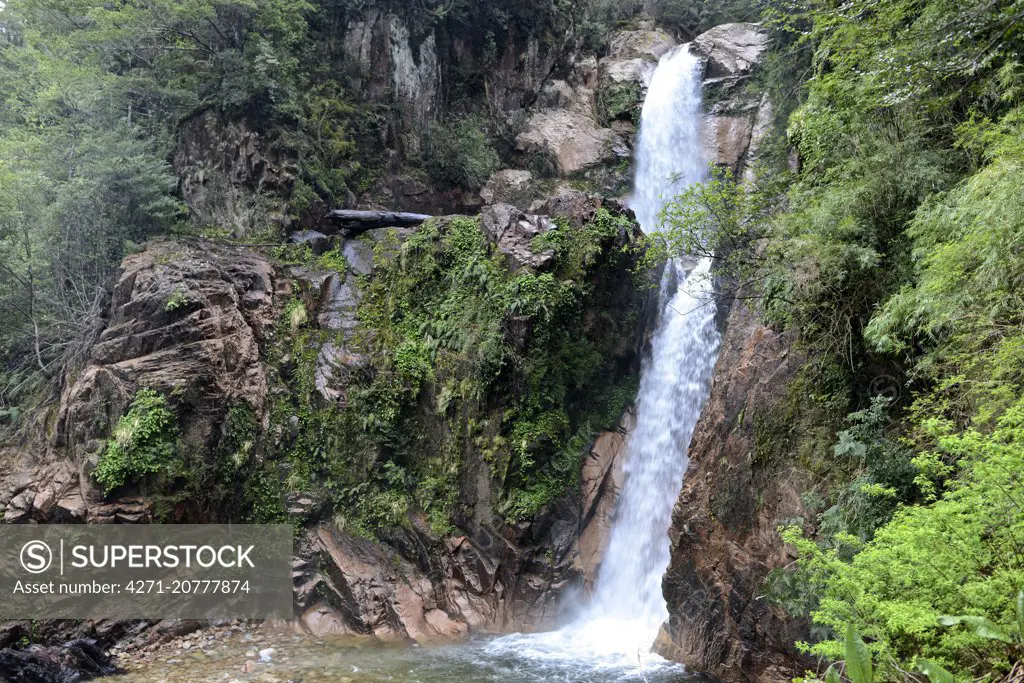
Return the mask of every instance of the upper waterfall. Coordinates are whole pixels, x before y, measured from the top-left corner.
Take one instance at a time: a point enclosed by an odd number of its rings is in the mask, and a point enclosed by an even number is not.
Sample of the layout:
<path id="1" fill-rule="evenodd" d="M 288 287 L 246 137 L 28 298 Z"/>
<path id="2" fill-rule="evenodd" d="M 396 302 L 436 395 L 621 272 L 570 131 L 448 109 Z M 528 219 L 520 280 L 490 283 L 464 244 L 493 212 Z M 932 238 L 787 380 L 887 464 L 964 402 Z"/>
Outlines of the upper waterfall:
<path id="1" fill-rule="evenodd" d="M 659 214 L 667 200 L 676 195 L 685 187 L 702 179 L 707 171 L 707 162 L 702 152 L 700 132 L 700 120 L 702 101 L 699 60 L 684 44 L 662 57 L 652 78 L 642 110 L 639 130 L 636 141 L 635 178 L 632 197 L 629 204 L 645 232 L 660 230 Z"/>

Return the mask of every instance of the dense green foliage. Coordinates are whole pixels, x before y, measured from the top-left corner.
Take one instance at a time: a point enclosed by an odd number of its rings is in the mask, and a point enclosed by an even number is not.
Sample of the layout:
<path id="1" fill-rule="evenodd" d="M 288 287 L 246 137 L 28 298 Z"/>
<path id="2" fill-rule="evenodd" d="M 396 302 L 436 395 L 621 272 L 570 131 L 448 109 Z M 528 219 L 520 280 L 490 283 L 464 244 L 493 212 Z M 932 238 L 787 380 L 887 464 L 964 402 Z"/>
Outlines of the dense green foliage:
<path id="1" fill-rule="evenodd" d="M 60 368 L 75 339 L 89 325 L 91 303 L 123 256 L 148 238 L 175 229 L 202 234 L 272 233 L 281 223 L 342 204 L 368 189 L 384 170 L 419 165 L 431 171 L 444 190 L 451 183 L 476 188 L 499 163 L 494 142 L 481 132 L 478 118 L 470 116 L 411 134 L 432 141 L 430 155 L 420 154 L 422 145 L 406 143 L 401 105 L 368 84 L 382 75 L 361 73 L 340 35 L 369 8 L 367 3 L 299 0 L 165 0 L 109 3 L 98 0 L 10 0 L 0 10 L 0 308 L 7 322 L 0 334 L 0 427 L 10 425 Z M 415 49 L 430 31 L 437 35 L 446 110 L 494 115 L 486 106 L 489 71 L 507 48 L 535 38 L 554 52 L 577 43 L 590 28 L 588 3 L 536 0 L 495 3 L 393 0 L 377 3 L 405 19 Z M 261 154 L 285 165 L 278 186 L 242 188 L 248 219 L 219 215 L 211 208 L 234 199 L 233 179 L 213 168 L 202 177 L 203 195 L 186 213 L 170 163 L 187 126 L 206 117 L 227 124 L 240 122 L 260 136 Z M 491 136 L 501 127 L 487 120 Z"/>
<path id="2" fill-rule="evenodd" d="M 0 306 L 7 321 L 0 336 L 3 365 L 0 406 L 16 405 L 34 390 L 34 383 L 55 371 L 70 342 L 90 322 L 89 312 L 97 292 L 126 251 L 151 236 L 166 231 L 184 214 L 174 194 L 176 183 L 167 161 L 178 122 L 193 112 L 207 107 L 280 109 L 289 102 L 294 60 L 283 56 L 302 38 L 304 3 L 199 1 L 114 4 L 82 1 L 26 0 L 7 4 L 0 14 L 0 176 Z"/>
<path id="3" fill-rule="evenodd" d="M 991 434 L 971 430 L 956 434 L 948 427 L 937 435 L 937 453 L 958 459 L 963 470 L 942 497 L 931 505 L 905 507 L 864 546 L 852 537 L 839 537 L 840 546 L 826 550 L 792 532 L 789 537 L 802 551 L 804 565 L 821 587 L 821 601 L 814 618 L 840 631 L 848 623 L 857 623 L 876 651 L 908 662 L 920 656 L 935 660 L 955 671 L 1007 671 L 1013 662 L 1005 643 L 984 639 L 968 631 L 943 628 L 938 617 L 950 614 L 981 614 L 1009 629 L 1016 624 L 1015 597 L 1024 582 L 1024 566 L 1019 560 L 1024 550 L 1024 520 L 1019 499 L 1024 469 L 1024 406 L 1018 404 L 1001 417 Z M 828 640 L 814 649 L 822 654 L 838 656 L 837 645 Z M 848 562 L 851 550 L 859 550 Z"/>
<path id="4" fill-rule="evenodd" d="M 634 374 L 616 364 L 621 342 L 638 321 L 631 301 L 615 302 L 614 295 L 630 289 L 628 268 L 636 259 L 630 221 L 601 211 L 593 222 L 577 229 L 563 224 L 539 238 L 536 250 L 553 250 L 557 266 L 550 272 L 513 271 L 473 219 L 461 218 L 428 223 L 400 243 L 394 235 L 375 244 L 375 274 L 363 282 L 364 296 L 358 309 L 360 332 L 348 345 L 369 362 L 348 377 L 344 406 L 322 406 L 315 391 L 313 372 L 318 347 L 332 336 L 307 325 L 304 305 L 297 299 L 286 308 L 277 335 L 289 360 L 284 364 L 289 392 L 274 409 L 271 421 L 283 425 L 294 415 L 300 424 L 278 447 L 278 457 L 291 472 L 285 483 L 294 490 L 315 490 L 329 499 L 347 528 L 370 536 L 407 522 L 408 513 L 423 511 L 436 531 L 447 531 L 469 512 L 458 498 L 460 480 L 480 467 L 504 487 L 495 497 L 498 513 L 512 522 L 530 516 L 578 483 L 580 458 L 596 431 L 614 425 L 635 393 Z M 586 310 L 602 310 L 597 320 L 583 319 Z"/>
<path id="5" fill-rule="evenodd" d="M 605 24 L 628 23 L 639 15 L 652 18 L 686 42 L 699 34 L 717 25 L 734 22 L 757 22 L 761 13 L 761 3 L 748 0 L 595 0 L 596 20 Z"/>
<path id="6" fill-rule="evenodd" d="M 189 522 L 197 520 L 273 522 L 286 521 L 281 488 L 275 473 L 253 457 L 262 429 L 251 407 L 245 403 L 234 404 L 227 409 L 215 446 L 209 450 L 205 444 L 188 443 L 182 433 L 188 417 L 180 398 L 173 392 L 169 397 L 149 388 L 142 388 L 135 394 L 128 409 L 112 429 L 92 476 L 107 495 L 130 490 L 139 490 L 153 500 L 157 519 L 169 522 Z"/>

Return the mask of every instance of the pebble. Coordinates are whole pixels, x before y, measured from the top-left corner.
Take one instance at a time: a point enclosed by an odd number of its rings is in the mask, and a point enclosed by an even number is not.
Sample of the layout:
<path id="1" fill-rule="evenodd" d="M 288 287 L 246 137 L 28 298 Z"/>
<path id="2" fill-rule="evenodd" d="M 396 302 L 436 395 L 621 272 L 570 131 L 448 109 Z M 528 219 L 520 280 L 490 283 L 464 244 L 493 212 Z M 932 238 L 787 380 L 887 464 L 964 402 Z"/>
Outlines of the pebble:
<path id="1" fill-rule="evenodd" d="M 275 648 L 266 648 L 259 651 L 259 661 L 265 663 L 270 662 L 275 651 Z"/>

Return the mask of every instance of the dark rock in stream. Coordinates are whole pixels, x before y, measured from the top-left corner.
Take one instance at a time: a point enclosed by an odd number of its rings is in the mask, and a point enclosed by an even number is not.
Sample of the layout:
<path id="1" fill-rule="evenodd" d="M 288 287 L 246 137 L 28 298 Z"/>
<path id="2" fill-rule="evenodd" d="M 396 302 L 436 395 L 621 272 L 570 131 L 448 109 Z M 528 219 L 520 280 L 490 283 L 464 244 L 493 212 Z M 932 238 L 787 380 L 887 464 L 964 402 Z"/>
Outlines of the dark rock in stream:
<path id="1" fill-rule="evenodd" d="M 13 683 L 74 683 L 121 672 L 100 649 L 95 640 L 82 638 L 57 646 L 29 645 L 23 649 L 7 648 L 0 650 L 0 679 Z"/>

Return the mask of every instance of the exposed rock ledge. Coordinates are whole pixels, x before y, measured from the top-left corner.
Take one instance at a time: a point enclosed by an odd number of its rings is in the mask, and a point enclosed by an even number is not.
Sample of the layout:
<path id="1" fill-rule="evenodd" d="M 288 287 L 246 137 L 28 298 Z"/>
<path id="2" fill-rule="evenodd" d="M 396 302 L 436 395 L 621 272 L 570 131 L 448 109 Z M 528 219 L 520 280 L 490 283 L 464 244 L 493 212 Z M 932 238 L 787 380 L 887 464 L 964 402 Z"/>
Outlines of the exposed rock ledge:
<path id="1" fill-rule="evenodd" d="M 752 94 L 743 87 L 755 70 L 768 43 L 768 34 L 755 24 L 739 23 L 718 26 L 695 38 L 691 45 L 692 52 L 701 57 L 703 62 L 703 90 L 705 114 L 702 124 L 702 135 L 706 158 L 713 163 L 726 167 L 738 174 L 756 157 L 758 140 L 762 137 L 771 123 L 773 114 L 766 94 Z"/>
<path id="2" fill-rule="evenodd" d="M 527 157 L 547 157 L 556 175 L 563 177 L 572 176 L 601 165 L 611 165 L 629 157 L 633 125 L 627 118 L 635 104 L 638 115 L 639 106 L 659 58 L 676 45 L 673 39 L 664 31 L 647 24 L 638 29 L 614 32 L 610 40 L 609 54 L 598 62 L 594 57 L 577 60 L 567 80 L 554 80 L 545 86 L 523 131 L 517 138 L 517 150 Z M 613 118 L 623 116 L 624 120 L 608 121 L 599 112 L 599 100 L 618 102 Z"/>

